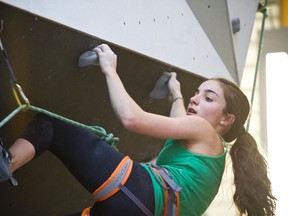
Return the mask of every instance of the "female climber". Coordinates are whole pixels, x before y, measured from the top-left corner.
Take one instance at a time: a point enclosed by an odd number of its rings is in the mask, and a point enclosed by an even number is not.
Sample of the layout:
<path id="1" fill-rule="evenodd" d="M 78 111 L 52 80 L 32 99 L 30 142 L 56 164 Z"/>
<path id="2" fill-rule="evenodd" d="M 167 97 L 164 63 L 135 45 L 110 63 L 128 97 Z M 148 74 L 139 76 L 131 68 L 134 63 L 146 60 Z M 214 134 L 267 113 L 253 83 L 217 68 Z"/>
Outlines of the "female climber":
<path id="1" fill-rule="evenodd" d="M 126 91 L 116 71 L 117 65 L 117 57 L 107 44 L 102 44 L 95 48 L 99 56 L 100 67 L 106 80 L 112 107 L 120 121 L 127 130 L 143 135 L 167 140 L 163 148 L 159 154 L 155 165 L 138 163 L 114 149 L 91 132 L 84 129 L 44 115 L 37 115 L 27 128 L 23 134 L 9 149 L 12 156 L 10 164 L 12 172 L 44 152 L 48 149 L 58 157 L 78 180 L 95 198 L 95 205 L 72 215 L 95 215 L 99 216 L 121 215 L 174 215 L 175 210 L 177 215 L 186 216 L 190 215 L 197 216 L 203 214 L 217 194 L 220 184 L 225 165 L 225 160 L 228 150 L 225 142 L 234 142 L 229 152 L 232 159 L 236 190 L 233 198 L 241 214 L 246 214 L 250 216 L 270 216 L 275 215 L 275 198 L 271 191 L 271 184 L 267 175 L 267 163 L 259 151 L 256 143 L 252 136 L 243 127 L 250 111 L 249 103 L 246 97 L 235 84 L 224 79 L 217 78 L 208 80 L 203 82 L 189 100 L 188 106 L 185 110 L 179 82 L 176 78 L 176 73 L 172 72 L 168 85 L 172 99 L 171 111 L 169 117 L 146 112 L 138 106 Z"/>

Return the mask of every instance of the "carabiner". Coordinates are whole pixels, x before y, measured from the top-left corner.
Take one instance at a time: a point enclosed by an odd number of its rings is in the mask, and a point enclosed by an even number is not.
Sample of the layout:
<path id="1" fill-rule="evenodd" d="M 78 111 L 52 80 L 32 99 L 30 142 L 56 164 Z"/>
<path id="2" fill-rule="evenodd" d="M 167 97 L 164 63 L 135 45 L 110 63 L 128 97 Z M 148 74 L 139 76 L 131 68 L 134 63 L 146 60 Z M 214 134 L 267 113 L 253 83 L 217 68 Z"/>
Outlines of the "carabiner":
<path id="1" fill-rule="evenodd" d="M 24 93 L 20 85 L 16 83 L 13 89 L 11 90 L 13 90 L 13 94 L 16 101 L 19 106 L 23 105 L 23 103 L 22 103 L 23 101 L 26 105 L 25 111 L 27 111 L 29 109 L 30 105 L 30 103 L 28 99 Z M 22 101 L 21 103 L 21 101 L 19 97 L 20 94 Z"/>

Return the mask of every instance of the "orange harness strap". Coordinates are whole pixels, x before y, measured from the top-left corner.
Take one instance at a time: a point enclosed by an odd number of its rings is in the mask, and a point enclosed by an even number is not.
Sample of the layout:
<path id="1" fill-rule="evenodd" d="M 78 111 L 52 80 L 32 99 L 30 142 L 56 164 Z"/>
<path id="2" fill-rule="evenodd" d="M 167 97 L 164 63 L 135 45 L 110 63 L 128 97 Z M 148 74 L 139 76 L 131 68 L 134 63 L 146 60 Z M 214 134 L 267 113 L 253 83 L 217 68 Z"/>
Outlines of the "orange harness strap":
<path id="1" fill-rule="evenodd" d="M 168 190 L 165 189 L 164 192 L 165 199 L 164 210 L 163 216 L 167 216 L 168 206 L 168 196 L 169 198 Z M 161 179 L 165 187 L 167 187 L 167 184 L 162 177 L 157 169 L 153 168 L 153 169 Z"/>
<path id="2" fill-rule="evenodd" d="M 127 156 L 122 159 L 122 160 L 116 168 L 111 175 L 100 187 L 95 190 L 92 194 L 96 200 L 97 201 L 103 201 L 107 199 L 115 194 L 120 190 L 130 198 L 147 216 L 153 216 L 152 212 L 129 190 L 125 185 L 132 171 L 133 161 Z M 88 209 L 84 209 L 81 216 L 90 216 L 90 208 Z"/>
<path id="3" fill-rule="evenodd" d="M 176 211 L 176 215 L 179 216 L 180 216 L 180 201 L 179 192 L 177 192 L 175 193 L 176 197 L 176 207 L 177 205 Z"/>
<path id="4" fill-rule="evenodd" d="M 90 216 L 90 207 L 86 208 L 82 211 L 82 212 L 81 216 Z"/>
<path id="5" fill-rule="evenodd" d="M 130 175 L 132 168 L 133 162 L 127 155 L 119 164 L 109 178 L 97 189 L 92 193 L 93 197 L 98 201 L 102 201 L 112 196 L 120 190 L 119 185 L 120 184 L 124 185 L 128 179 Z"/>

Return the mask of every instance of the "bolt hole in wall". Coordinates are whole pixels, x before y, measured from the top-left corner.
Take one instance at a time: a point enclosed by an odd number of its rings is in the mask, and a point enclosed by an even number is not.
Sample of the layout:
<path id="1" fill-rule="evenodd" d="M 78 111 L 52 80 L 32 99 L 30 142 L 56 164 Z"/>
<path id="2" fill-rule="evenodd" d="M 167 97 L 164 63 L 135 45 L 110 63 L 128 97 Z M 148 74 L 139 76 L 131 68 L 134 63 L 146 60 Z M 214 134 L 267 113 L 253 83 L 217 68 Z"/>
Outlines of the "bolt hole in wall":
<path id="1" fill-rule="evenodd" d="M 124 26 L 127 25 L 126 21 L 123 21 L 123 24 Z M 169 14 L 168 16 L 167 14 L 166 19 L 169 20 L 170 18 Z M 152 19 L 155 24 L 156 22 L 156 18 L 154 18 Z M 138 24 L 141 25 L 141 21 L 139 19 Z M 182 18 L 184 15 L 184 13 L 181 13 Z"/>

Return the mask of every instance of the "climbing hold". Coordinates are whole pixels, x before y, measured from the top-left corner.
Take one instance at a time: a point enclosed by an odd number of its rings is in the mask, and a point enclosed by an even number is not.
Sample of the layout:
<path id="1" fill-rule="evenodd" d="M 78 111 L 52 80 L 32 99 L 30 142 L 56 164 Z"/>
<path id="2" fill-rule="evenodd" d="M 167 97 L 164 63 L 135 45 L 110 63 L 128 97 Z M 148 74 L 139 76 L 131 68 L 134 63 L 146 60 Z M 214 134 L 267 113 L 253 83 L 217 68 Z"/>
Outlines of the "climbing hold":
<path id="1" fill-rule="evenodd" d="M 164 72 L 161 76 L 157 81 L 155 84 L 155 85 L 149 96 L 152 98 L 159 99 L 166 98 L 169 94 L 169 90 L 168 83 L 171 76 L 172 75 L 168 72 Z"/>
<path id="2" fill-rule="evenodd" d="M 78 61 L 78 65 L 79 67 L 83 67 L 91 65 L 99 65 L 99 61 L 97 52 L 93 50 L 89 50 L 85 52 L 79 57 Z"/>
<path id="3" fill-rule="evenodd" d="M 238 18 L 234 18 L 234 20 L 233 18 L 231 22 L 232 26 L 232 30 L 233 34 L 235 34 L 240 31 L 240 19 Z"/>

